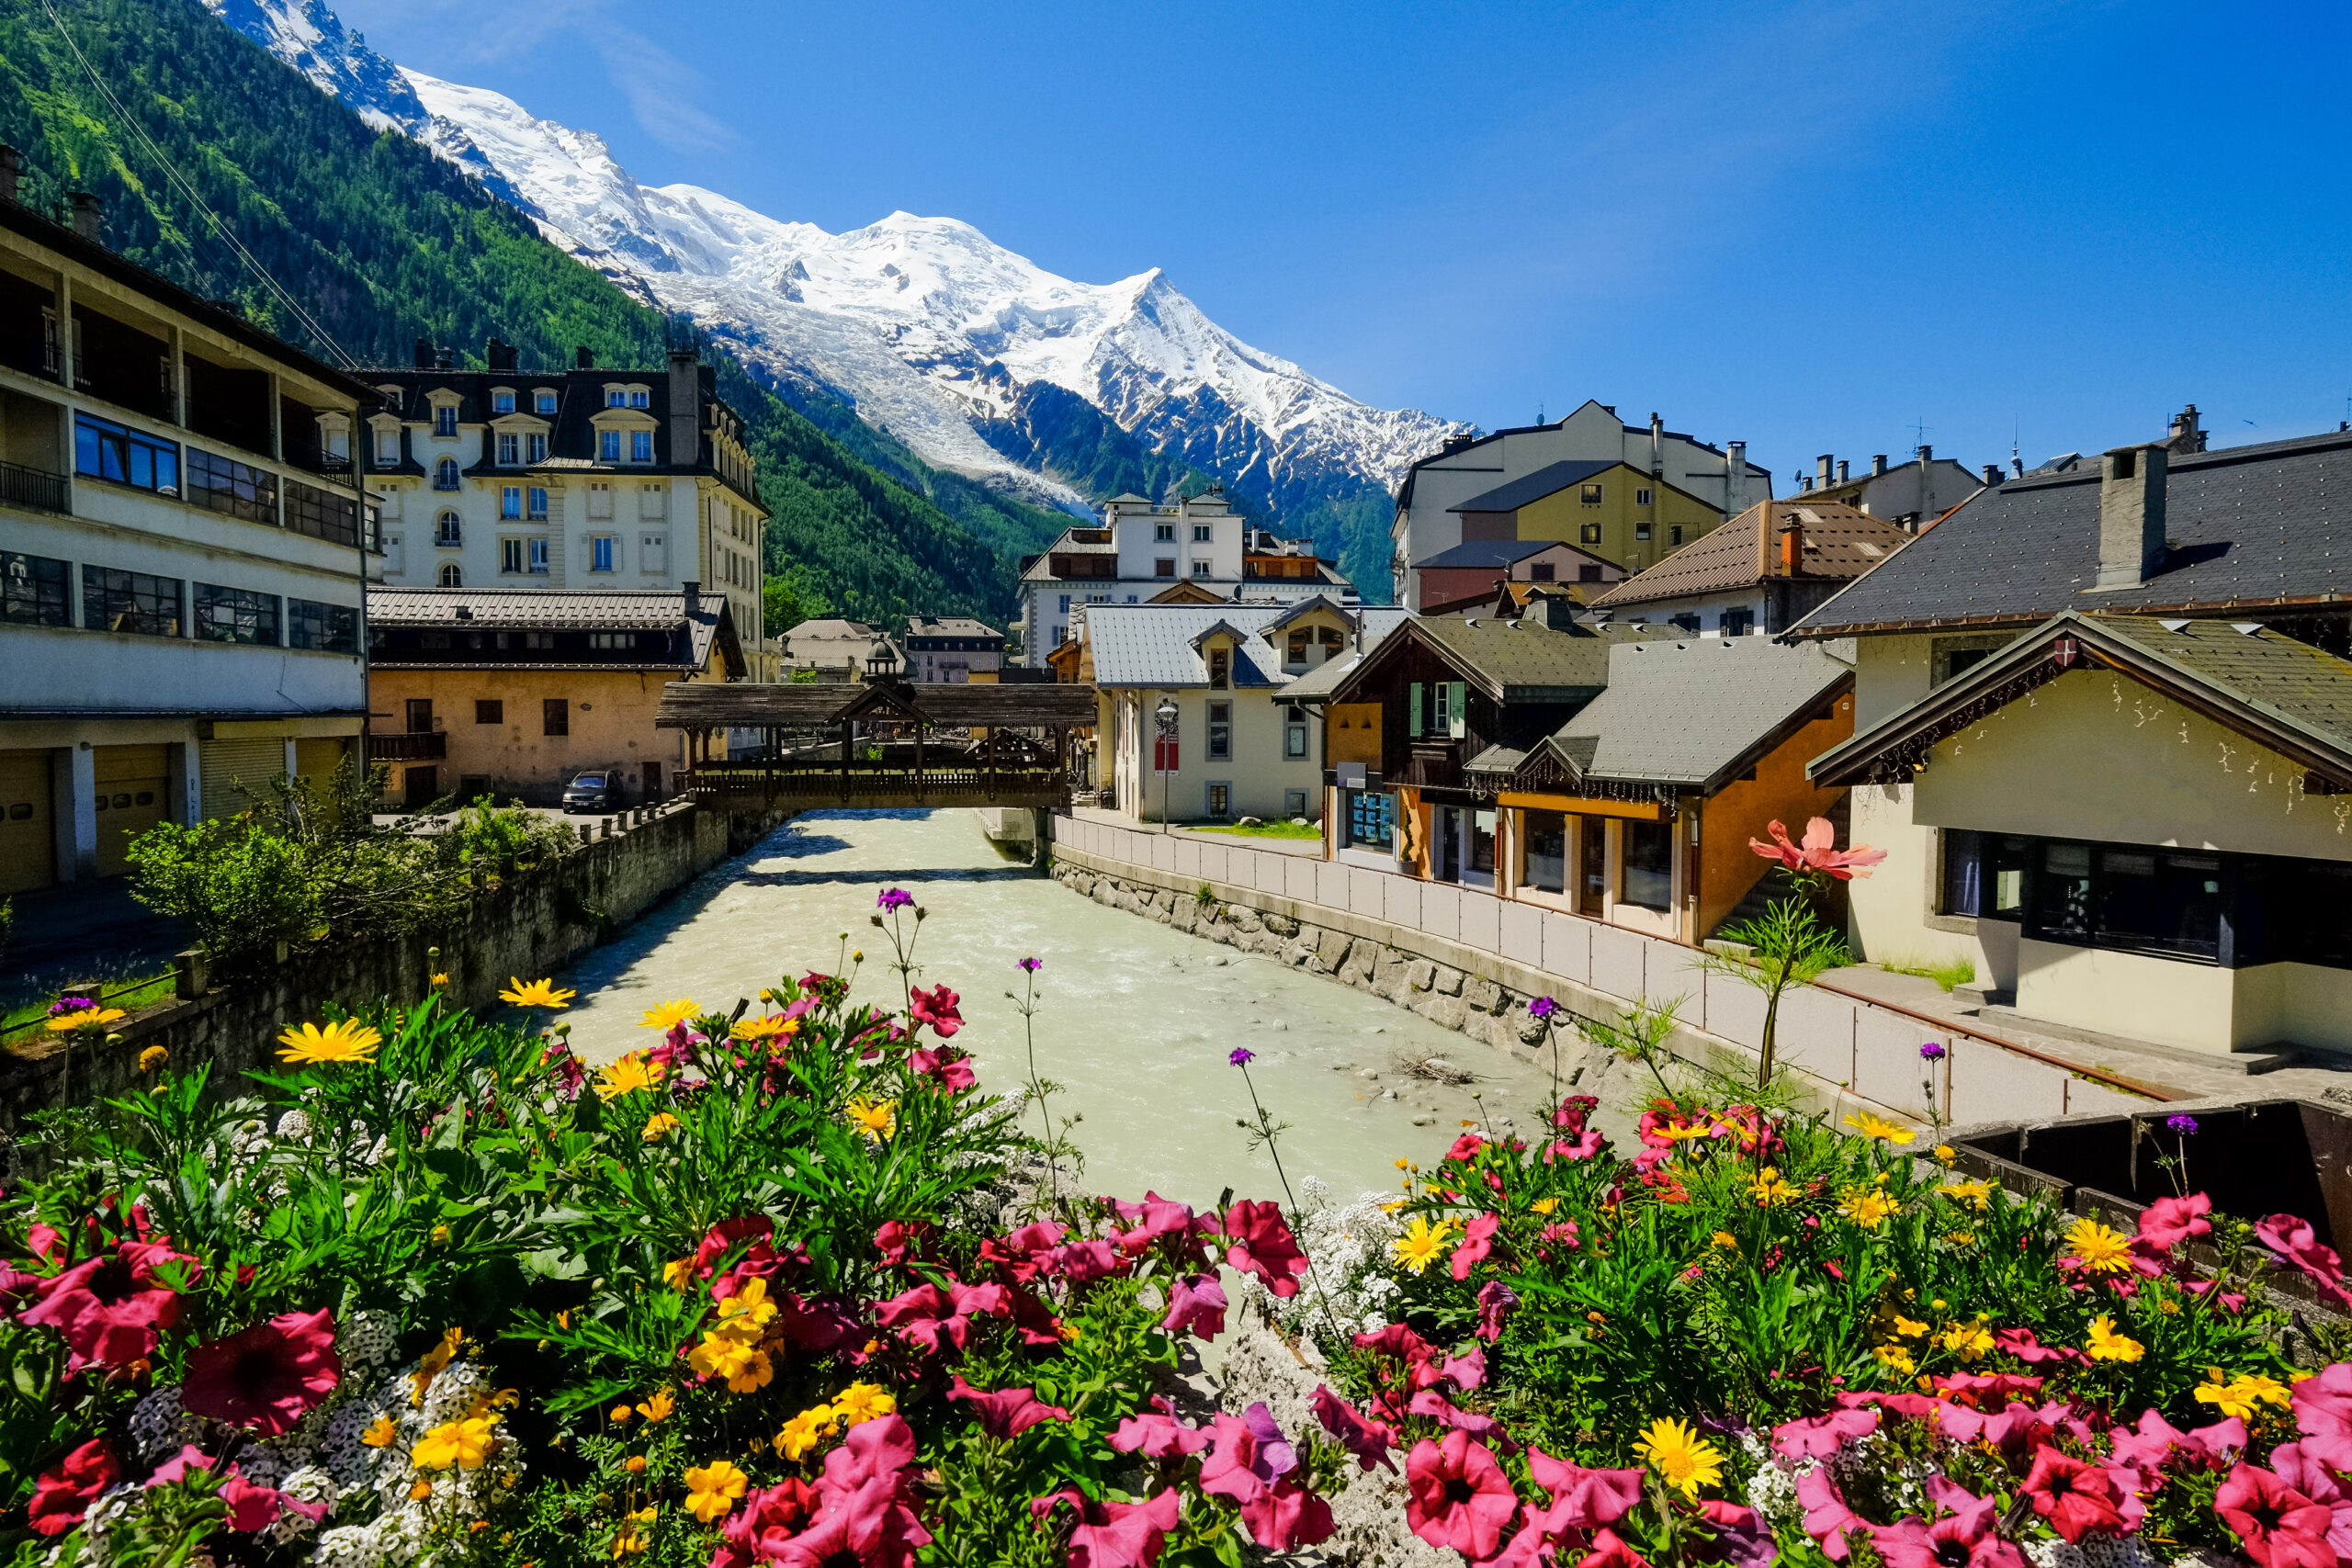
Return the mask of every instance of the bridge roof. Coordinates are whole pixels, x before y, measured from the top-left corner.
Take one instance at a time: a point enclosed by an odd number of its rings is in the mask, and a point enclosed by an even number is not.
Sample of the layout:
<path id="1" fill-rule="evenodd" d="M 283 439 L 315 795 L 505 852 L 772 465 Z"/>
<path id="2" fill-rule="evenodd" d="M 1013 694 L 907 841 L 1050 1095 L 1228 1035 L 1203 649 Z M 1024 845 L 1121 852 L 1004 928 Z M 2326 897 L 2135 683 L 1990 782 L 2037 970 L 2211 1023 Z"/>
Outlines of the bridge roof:
<path id="1" fill-rule="evenodd" d="M 1096 722 L 1096 693 L 1091 685 L 1025 683 L 909 682 L 891 681 L 852 684 L 797 682 L 671 683 L 663 688 L 656 728 L 695 729 L 820 727 L 865 715 L 910 714 L 938 727 L 1088 727 Z"/>

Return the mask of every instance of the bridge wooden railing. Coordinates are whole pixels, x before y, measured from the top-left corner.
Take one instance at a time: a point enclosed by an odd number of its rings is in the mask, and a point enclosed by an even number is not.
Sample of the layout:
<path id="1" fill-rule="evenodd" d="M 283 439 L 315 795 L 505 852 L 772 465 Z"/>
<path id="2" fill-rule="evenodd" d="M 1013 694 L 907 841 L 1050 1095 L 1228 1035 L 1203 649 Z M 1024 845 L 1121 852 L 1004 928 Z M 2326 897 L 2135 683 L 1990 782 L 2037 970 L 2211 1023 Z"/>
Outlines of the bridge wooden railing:
<path id="1" fill-rule="evenodd" d="M 756 800 L 822 799 L 854 804 L 863 799 L 900 799 L 914 797 L 948 804 L 1037 803 L 1040 796 L 1065 803 L 1073 785 L 1069 773 L 1058 768 L 978 768 L 961 766 L 920 769 L 854 760 L 847 767 L 809 763 L 714 762 L 698 765 L 683 775 L 681 787 L 697 796 L 716 802 L 746 803 Z"/>

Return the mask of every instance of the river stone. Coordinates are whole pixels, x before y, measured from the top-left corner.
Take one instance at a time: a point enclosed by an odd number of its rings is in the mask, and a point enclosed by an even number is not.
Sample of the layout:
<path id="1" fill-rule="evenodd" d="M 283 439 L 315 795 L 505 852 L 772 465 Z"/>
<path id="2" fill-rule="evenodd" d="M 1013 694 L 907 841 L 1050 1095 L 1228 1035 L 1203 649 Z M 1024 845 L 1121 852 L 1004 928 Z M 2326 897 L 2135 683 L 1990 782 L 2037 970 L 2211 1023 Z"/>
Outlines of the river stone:
<path id="1" fill-rule="evenodd" d="M 1473 976 L 1467 981 L 1463 993 L 1468 1005 L 1481 1013 L 1494 1014 L 1502 1011 L 1505 1005 L 1505 995 L 1501 987 L 1495 982 L 1481 976 Z"/>
<path id="2" fill-rule="evenodd" d="M 1437 965 L 1429 959 L 1410 959 L 1404 964 L 1404 983 L 1411 992 L 1423 993 L 1432 989 L 1436 978 Z"/>
<path id="3" fill-rule="evenodd" d="M 1254 934 L 1265 929 L 1265 921 L 1259 912 L 1246 906 L 1238 906 L 1229 911 L 1232 921 L 1241 932 Z"/>
<path id="4" fill-rule="evenodd" d="M 1438 992 L 1425 992 L 1411 1000 L 1410 1010 L 1443 1028 L 1460 1031 L 1468 1014 L 1468 1010 L 1461 998 Z"/>
<path id="5" fill-rule="evenodd" d="M 1267 929 L 1285 937 L 1297 936 L 1300 923 L 1294 918 L 1275 913 L 1268 913 L 1263 916 L 1263 922 Z"/>
<path id="6" fill-rule="evenodd" d="M 1431 1125 L 1436 1118 L 1431 1114 L 1416 1115 L 1412 1120 L 1411 1124 L 1417 1127 Z"/>
<path id="7" fill-rule="evenodd" d="M 1463 971 L 1448 965 L 1434 965 L 1434 976 L 1430 986 L 1424 988 L 1432 988 L 1444 996 L 1460 996 L 1466 977 Z"/>

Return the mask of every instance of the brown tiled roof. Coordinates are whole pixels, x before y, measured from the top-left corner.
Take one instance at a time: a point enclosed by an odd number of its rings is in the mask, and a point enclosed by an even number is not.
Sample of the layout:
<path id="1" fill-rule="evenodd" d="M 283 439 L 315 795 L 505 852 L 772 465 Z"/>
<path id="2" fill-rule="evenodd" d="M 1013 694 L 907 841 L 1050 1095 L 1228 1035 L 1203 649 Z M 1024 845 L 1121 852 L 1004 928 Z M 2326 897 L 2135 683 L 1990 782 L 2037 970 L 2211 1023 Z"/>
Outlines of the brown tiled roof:
<path id="1" fill-rule="evenodd" d="M 366 596 L 369 624 L 381 627 L 447 627 L 462 626 L 471 629 L 594 630 L 665 630 L 676 627 L 686 619 L 684 594 L 673 590 L 439 589 L 370 586 Z M 699 607 L 703 619 L 714 616 L 724 596 L 706 593 Z"/>
<path id="2" fill-rule="evenodd" d="M 1796 499 L 1760 502 L 1649 569 L 1616 585 L 1591 602 L 1598 607 L 1611 608 L 1736 589 L 1760 581 L 1767 560 L 1778 569 L 1780 530 L 1792 518 L 1803 525 L 1804 577 L 1814 580 L 1849 581 L 1862 576 L 1913 537 L 1899 527 L 1850 506 Z M 1769 513 L 1770 536 L 1758 540 Z"/>

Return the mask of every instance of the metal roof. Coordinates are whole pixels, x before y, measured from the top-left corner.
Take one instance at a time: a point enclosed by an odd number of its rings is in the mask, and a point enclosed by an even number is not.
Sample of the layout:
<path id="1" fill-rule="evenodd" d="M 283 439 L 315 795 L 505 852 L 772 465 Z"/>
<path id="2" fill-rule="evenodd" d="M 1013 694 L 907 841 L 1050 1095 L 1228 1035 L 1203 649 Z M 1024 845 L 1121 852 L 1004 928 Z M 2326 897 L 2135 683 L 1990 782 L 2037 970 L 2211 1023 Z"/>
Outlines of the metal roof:
<path id="1" fill-rule="evenodd" d="M 368 617 L 374 627 L 564 630 L 672 630 L 687 617 L 685 595 L 675 590 L 454 589 L 368 586 L 366 596 Z M 701 594 L 698 612 L 707 617 L 726 603 L 722 594 Z"/>
<path id="2" fill-rule="evenodd" d="M 1212 604 L 1089 604 L 1085 623 L 1098 687 L 1175 688 L 1207 685 L 1206 661 L 1195 643 L 1222 622 L 1240 635 L 1235 681 L 1278 687 L 1294 683 L 1282 668 L 1282 654 L 1265 639 L 1265 633 L 1294 619 L 1296 606 L 1222 602 Z M 1363 615 L 1367 638 L 1375 639 L 1411 617 L 1403 609 L 1374 607 L 1352 613 L 1333 606 L 1333 613 L 1346 621 Z"/>
<path id="3" fill-rule="evenodd" d="M 1510 567 L 1551 549 L 1565 549 L 1600 562 L 1603 558 L 1593 556 L 1563 540 L 1466 540 L 1413 564 L 1415 570 L 1498 568 Z"/>
<path id="4" fill-rule="evenodd" d="M 1553 735 L 1547 745 L 1586 780 L 1685 785 L 1711 793 L 1751 764 L 1773 741 L 1819 709 L 1826 698 L 1851 680 L 1852 667 L 1811 645 L 1787 646 L 1761 637 L 1645 641 L 1615 645 L 1610 651 L 1607 689 Z"/>
<path id="5" fill-rule="evenodd" d="M 1803 528 L 1803 580 L 1852 580 L 1876 568 L 1914 539 L 1914 536 L 1890 523 L 1844 503 L 1778 499 L 1758 503 L 1642 572 L 1621 582 L 1591 601 L 1596 607 L 1612 607 L 1664 601 L 1753 586 L 1765 579 L 1762 562 L 1769 559 L 1778 576 L 1781 529 L 1792 520 Z M 1770 535 L 1758 540 L 1769 513 Z"/>
<path id="6" fill-rule="evenodd" d="M 1619 642 L 1667 636 L 1662 630 L 1643 626 L 1577 625 L 1568 629 L 1555 629 L 1533 619 L 1507 620 L 1484 617 L 1419 616 L 1409 622 L 1409 633 L 1435 649 L 1450 663 L 1476 680 L 1490 697 L 1501 702 L 1543 701 L 1558 693 L 1596 692 L 1609 683 L 1611 649 Z"/>
<path id="7" fill-rule="evenodd" d="M 1798 637 L 1831 637 L 1945 626 L 2031 625 L 2070 608 L 2094 613 L 2223 613 L 2233 608 L 2343 601 L 2352 594 L 2352 431 L 2282 442 L 2168 457 L 2165 492 L 2167 557 L 2155 576 L 2138 586 L 2089 594 L 2098 571 L 2100 477 L 2096 469 L 2014 479 L 1967 502 L 1884 564 L 1815 608 L 1791 629 Z"/>
<path id="8" fill-rule="evenodd" d="M 1452 513 L 1478 512 L 1510 512 L 1624 463 L 1622 458 L 1591 460 L 1567 460 L 1553 463 L 1530 474 L 1481 493 L 1448 509 Z"/>

